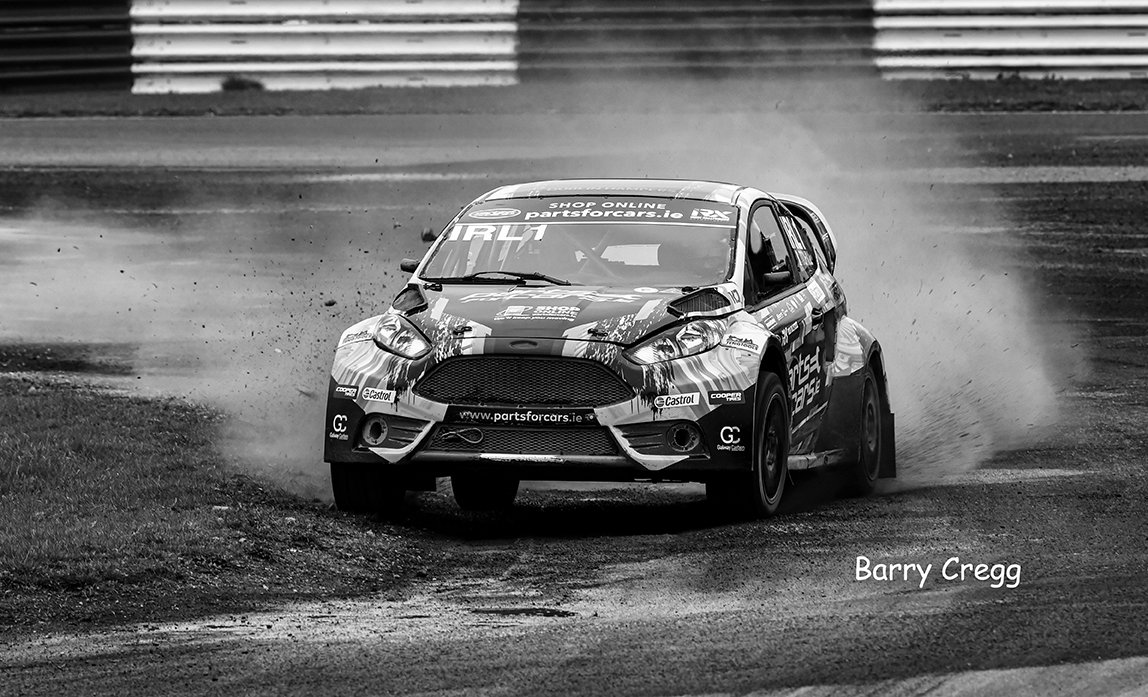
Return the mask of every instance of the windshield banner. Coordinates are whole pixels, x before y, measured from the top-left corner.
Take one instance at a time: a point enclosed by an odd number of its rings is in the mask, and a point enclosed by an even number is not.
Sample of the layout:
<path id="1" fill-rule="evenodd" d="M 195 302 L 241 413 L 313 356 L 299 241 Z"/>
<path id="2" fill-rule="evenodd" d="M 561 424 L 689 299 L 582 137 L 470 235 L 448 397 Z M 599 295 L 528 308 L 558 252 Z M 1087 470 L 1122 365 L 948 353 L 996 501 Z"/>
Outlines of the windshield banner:
<path id="1" fill-rule="evenodd" d="M 462 220 L 518 222 L 541 221 L 560 221 L 564 222 L 585 221 L 680 223 L 698 225 L 732 226 L 736 220 L 736 209 L 732 206 L 706 201 L 634 197 L 578 197 L 573 196 L 541 199 L 512 199 L 484 204 L 468 211 L 463 215 Z M 478 228 L 484 231 L 469 234 L 509 235 L 522 234 L 511 229 L 502 234 L 501 228 L 523 228 L 522 233 L 530 226 L 506 226 L 488 225 L 489 230 L 475 225 L 457 225 L 451 234 L 465 235 L 470 228 Z M 521 238 L 507 236 L 496 238 L 512 240 Z M 541 228 L 544 234 L 545 225 L 537 225 L 534 229 Z"/>

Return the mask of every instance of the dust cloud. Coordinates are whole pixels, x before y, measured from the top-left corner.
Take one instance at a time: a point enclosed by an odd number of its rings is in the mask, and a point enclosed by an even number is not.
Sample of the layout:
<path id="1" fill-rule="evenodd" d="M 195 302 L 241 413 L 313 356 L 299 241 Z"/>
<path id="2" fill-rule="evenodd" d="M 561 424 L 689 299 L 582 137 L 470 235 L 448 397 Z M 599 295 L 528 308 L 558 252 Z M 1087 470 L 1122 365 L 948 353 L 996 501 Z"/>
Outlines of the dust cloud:
<path id="1" fill-rule="evenodd" d="M 340 221 L 339 235 L 328 235 L 331 214 L 319 214 L 323 227 L 298 221 L 314 213 L 286 208 L 281 214 L 294 222 L 279 226 L 273 217 L 236 214 L 180 217 L 160 225 L 104 216 L 75 202 L 44 202 L 31 214 L 0 220 L 0 247 L 7 262 L 0 290 L 0 305 L 11 309 L 0 322 L 0 341 L 86 343 L 134 346 L 133 376 L 110 384 L 144 394 L 175 395 L 220 408 L 226 415 L 219 444 L 222 454 L 241 467 L 307 497 L 330 498 L 322 459 L 322 428 L 327 377 L 335 343 L 343 327 L 383 310 L 393 295 L 387 284 L 399 275 L 391 258 L 378 253 L 384 246 L 403 251 L 403 244 L 386 244 L 396 228 L 394 216 L 360 209 L 352 222 Z M 213 208 L 234 210 L 242 204 L 216 201 Z"/>
<path id="2" fill-rule="evenodd" d="M 855 82 L 847 87 L 824 81 L 803 85 L 760 85 L 761 101 L 739 112 L 722 115 L 684 113 L 669 104 L 653 111 L 636 129 L 616 120 L 604 136 L 618 147 L 638 141 L 657 155 L 621 162 L 609 158 L 601 163 L 609 174 L 719 179 L 806 197 L 819 205 L 834 228 L 840 251 L 837 272 L 847 295 L 850 314 L 870 329 L 882 344 L 897 421 L 899 484 L 925 483 L 984 464 L 997 451 L 1030 443 L 1057 422 L 1058 393 L 1068 386 L 1063 376 L 1079 359 L 1070 355 L 1071 331 L 1047 319 L 1025 264 L 1013 214 L 987 187 L 937 188 L 930 181 L 930 168 L 966 165 L 957 159 L 963 144 L 912 104 L 891 102 L 886 86 L 867 100 Z M 790 111 L 776 106 L 795 101 L 805 106 Z"/>

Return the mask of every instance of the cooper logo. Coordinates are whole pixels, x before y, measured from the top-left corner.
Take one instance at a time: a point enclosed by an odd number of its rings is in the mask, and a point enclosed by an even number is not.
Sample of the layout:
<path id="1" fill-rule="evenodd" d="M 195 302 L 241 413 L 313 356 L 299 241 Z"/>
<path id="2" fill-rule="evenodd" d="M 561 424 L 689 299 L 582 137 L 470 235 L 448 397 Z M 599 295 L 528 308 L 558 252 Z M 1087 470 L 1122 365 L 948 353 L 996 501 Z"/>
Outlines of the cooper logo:
<path id="1" fill-rule="evenodd" d="M 336 396 L 354 400 L 358 394 L 358 387 L 354 386 L 338 385 L 334 391 Z"/>
<path id="2" fill-rule="evenodd" d="M 707 396 L 708 400 L 711 404 L 738 404 L 744 402 L 744 395 L 740 392 L 732 391 L 730 392 L 709 392 Z"/>
<path id="3" fill-rule="evenodd" d="M 700 393 L 695 392 L 675 395 L 665 395 L 657 396 L 654 401 L 654 406 L 659 409 L 663 409 L 676 407 L 693 406 L 700 404 Z"/>
<path id="4" fill-rule="evenodd" d="M 363 398 L 368 401 L 385 402 L 392 403 L 396 401 L 396 390 L 387 390 L 372 388 L 363 388 L 362 393 Z"/>
<path id="5" fill-rule="evenodd" d="M 720 429 L 719 434 L 719 438 L 723 444 L 732 445 L 740 442 L 740 428 L 735 426 L 725 426 Z"/>
<path id="6" fill-rule="evenodd" d="M 751 338 L 733 335 L 727 335 L 722 342 L 722 346 L 744 350 L 755 353 L 760 350 L 759 344 Z"/>
<path id="7" fill-rule="evenodd" d="M 480 219 L 502 219 L 514 217 L 521 215 L 521 210 L 512 208 L 494 208 L 490 209 L 474 211 L 468 214 L 468 217 Z"/>

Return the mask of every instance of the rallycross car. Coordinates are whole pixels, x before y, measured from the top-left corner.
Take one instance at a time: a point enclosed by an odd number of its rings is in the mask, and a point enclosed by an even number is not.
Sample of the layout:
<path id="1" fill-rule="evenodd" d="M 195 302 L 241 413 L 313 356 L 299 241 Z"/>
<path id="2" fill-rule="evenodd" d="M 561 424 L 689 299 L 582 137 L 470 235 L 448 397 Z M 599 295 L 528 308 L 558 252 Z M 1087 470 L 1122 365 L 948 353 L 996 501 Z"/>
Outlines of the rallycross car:
<path id="1" fill-rule="evenodd" d="M 341 510 L 393 510 L 407 489 L 433 489 L 436 477 L 450 477 L 456 502 L 465 510 L 509 507 L 522 480 L 704 481 L 708 497 L 744 515 L 769 516 L 777 511 L 792 471 L 827 466 L 846 467 L 852 492 L 869 493 L 877 478 L 895 476 L 894 427 L 881 348 L 870 332 L 847 315 L 845 295 L 834 276 L 837 242 L 820 209 L 804 199 L 724 183 L 652 180 L 561 180 L 500 187 L 471 202 L 444 228 L 422 260 L 403 260 L 402 269 L 414 273 L 386 311 L 348 328 L 339 339 L 330 381 L 324 438 L 336 503 Z"/>

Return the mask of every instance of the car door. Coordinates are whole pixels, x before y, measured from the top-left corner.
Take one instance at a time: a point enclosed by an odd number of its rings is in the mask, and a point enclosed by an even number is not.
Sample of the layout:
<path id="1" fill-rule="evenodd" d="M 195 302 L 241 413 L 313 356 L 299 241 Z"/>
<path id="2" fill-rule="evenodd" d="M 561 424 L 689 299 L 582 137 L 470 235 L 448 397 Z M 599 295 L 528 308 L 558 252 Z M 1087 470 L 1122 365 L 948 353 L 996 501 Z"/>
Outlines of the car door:
<path id="1" fill-rule="evenodd" d="M 746 252 L 747 264 L 746 293 L 749 312 L 780 339 L 788 368 L 792 431 L 791 452 L 798 455 L 809 451 L 827 403 L 827 368 L 833 358 L 836 329 L 836 303 L 819 274 L 818 260 L 800 224 L 784 208 L 764 200 L 751 210 Z"/>

